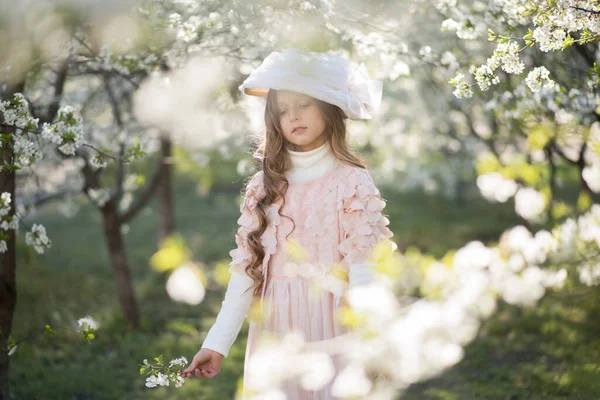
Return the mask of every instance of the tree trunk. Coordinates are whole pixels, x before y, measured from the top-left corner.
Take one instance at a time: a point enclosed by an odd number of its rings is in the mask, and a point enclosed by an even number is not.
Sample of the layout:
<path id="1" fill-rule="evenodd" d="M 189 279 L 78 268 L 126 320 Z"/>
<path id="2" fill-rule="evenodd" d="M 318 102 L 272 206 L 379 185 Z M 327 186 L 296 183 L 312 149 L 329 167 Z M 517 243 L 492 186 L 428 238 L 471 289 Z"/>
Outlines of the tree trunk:
<path id="1" fill-rule="evenodd" d="M 172 154 L 172 142 L 168 136 L 161 136 L 161 155 L 164 162 L 162 166 L 163 170 L 160 179 L 157 190 L 158 201 L 159 205 L 159 219 L 160 217 L 158 235 L 158 246 L 159 248 L 164 239 L 172 233 L 174 229 L 173 202 L 172 201 L 172 170 L 171 166 Z"/>
<path id="2" fill-rule="evenodd" d="M 117 288 L 118 299 L 124 316 L 130 326 L 136 330 L 139 326 L 139 312 L 136 300 L 129 268 L 127 255 L 121 231 L 121 223 L 118 216 L 115 203 L 110 201 L 101 209 L 103 222 L 104 232 L 107 244 Z"/>
<path id="3" fill-rule="evenodd" d="M 16 281 L 16 252 L 15 231 L 11 229 L 5 232 L 10 236 L 6 242 L 8 248 L 6 252 L 0 254 L 0 278 L 1 282 L 0 289 L 0 341 L 2 350 L 0 353 L 0 400 L 9 399 L 9 387 L 8 383 L 9 373 L 9 357 L 6 350 L 7 346 L 7 339 L 11 333 L 13 317 L 17 298 Z M 11 210 L 9 215 L 14 215 L 15 211 L 15 173 L 8 173 L 3 169 L 0 173 L 0 193 L 9 192 L 11 196 Z M 13 158 L 13 151 L 12 144 L 8 144 L 0 156 L 0 163 L 3 164 L 6 162 L 10 163 Z"/>
<path id="4" fill-rule="evenodd" d="M 7 346 L 7 341 L 12 331 L 12 323 L 17 299 L 16 278 L 16 240 L 15 230 L 10 229 L 6 232 L 10 238 L 6 241 L 7 249 L 5 253 L 0 252 L 0 369 L 0 400 L 9 400 L 9 356 L 6 350 Z M 4 167 L 0 172 L 0 194 L 5 192 L 10 193 L 11 199 L 10 210 L 9 215 L 15 215 L 15 199 L 16 177 L 14 172 L 8 173 Z M 14 150 L 12 142 L 8 142 L 0 154 L 0 165 L 8 164 L 12 164 L 14 157 Z M 20 83 L 8 89 L 6 98 L 12 98 L 14 93 L 23 91 L 24 83 Z M 10 128 L 0 129 L 1 133 L 11 133 L 14 131 Z M 3 114 L 0 114 L 0 122 L 4 120 Z"/>

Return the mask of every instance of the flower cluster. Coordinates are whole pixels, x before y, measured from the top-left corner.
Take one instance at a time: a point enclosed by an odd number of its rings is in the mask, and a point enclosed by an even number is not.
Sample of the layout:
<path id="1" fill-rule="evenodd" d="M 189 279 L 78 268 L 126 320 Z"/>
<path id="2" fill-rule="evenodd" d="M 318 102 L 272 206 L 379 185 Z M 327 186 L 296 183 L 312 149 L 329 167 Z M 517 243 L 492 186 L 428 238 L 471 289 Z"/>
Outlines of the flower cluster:
<path id="1" fill-rule="evenodd" d="M 538 92 L 542 87 L 546 89 L 550 89 L 554 88 L 555 84 L 553 80 L 549 78 L 549 71 L 543 66 L 537 67 L 530 71 L 526 79 L 526 83 L 529 88 L 534 92 Z"/>
<path id="2" fill-rule="evenodd" d="M 149 375 L 146 379 L 146 387 L 153 388 L 160 386 L 169 386 L 172 384 L 179 389 L 185 382 L 185 380 L 181 375 L 181 371 L 187 366 L 188 362 L 186 358 L 184 357 L 177 358 L 170 361 L 168 366 L 164 365 L 162 354 L 158 357 L 154 358 L 157 364 L 152 364 L 146 359 L 144 359 L 140 369 L 140 375 L 146 374 Z"/>
<path id="3" fill-rule="evenodd" d="M 512 179 L 508 179 L 502 176 L 502 174 L 498 172 L 489 172 L 491 173 L 482 174 L 477 177 L 476 182 L 482 196 L 488 200 L 504 203 L 516 193 L 518 186 L 516 182 Z"/>
<path id="4" fill-rule="evenodd" d="M 8 215 L 10 211 L 10 201 L 11 203 L 10 193 L 4 192 L 0 197 L 0 253 L 5 253 L 8 249 L 6 240 L 8 239 L 8 234 L 1 231 L 7 231 L 11 229 L 16 230 L 18 227 L 18 221 L 15 215 Z"/>
<path id="5" fill-rule="evenodd" d="M 82 145 L 84 140 L 82 120 L 72 106 L 62 106 L 58 112 L 57 120 L 54 124 L 45 123 L 42 127 L 42 137 L 54 143 L 59 145 L 59 150 L 67 155 L 74 155 L 76 149 Z"/>
<path id="6" fill-rule="evenodd" d="M 453 79 L 448 82 L 455 86 L 453 93 L 458 99 L 465 98 L 471 98 L 473 95 L 472 89 L 471 89 L 469 84 L 467 84 L 464 80 L 465 75 L 463 73 L 458 73 Z"/>
<path id="7" fill-rule="evenodd" d="M 480 36 L 471 34 L 480 26 L 504 25 L 512 32 L 517 25 L 527 26 L 533 23 L 534 28 L 522 37 L 526 45 L 522 49 L 536 45 L 544 52 L 564 49 L 578 42 L 587 43 L 598 40 L 597 32 L 600 25 L 600 6 L 594 1 L 559 0 L 555 2 L 535 1 L 525 4 L 517 0 L 505 0 L 491 3 L 491 9 L 485 12 L 469 8 L 462 4 L 455 4 L 445 1 L 437 1 L 435 6 L 448 16 L 453 16 L 442 21 L 441 31 L 456 31 L 458 36 L 464 39 L 472 39 Z M 499 79 L 494 72 L 498 67 L 511 74 L 522 74 L 526 65 L 518 58 L 519 47 L 510 36 L 498 35 L 488 28 L 489 40 L 498 42 L 497 48 L 485 64 L 473 69 L 474 78 L 482 91 L 486 91 L 493 85 L 498 83 Z M 528 87 L 535 93 L 542 88 L 552 88 L 556 84 L 550 79 L 546 67 L 538 67 L 529 72 L 526 82 Z M 458 88 L 453 92 L 457 98 L 470 97 L 468 92 Z M 579 33 L 579 39 L 574 39 L 570 33 Z M 459 21 L 466 21 L 468 29 L 464 34 L 464 22 Z"/>
<path id="8" fill-rule="evenodd" d="M 90 340 L 95 338 L 95 331 L 98 327 L 98 323 L 92 318 L 90 316 L 81 318 L 77 321 L 78 327 L 81 332 L 85 340 Z"/>
<path id="9" fill-rule="evenodd" d="M 498 76 L 494 74 L 493 68 L 489 64 L 485 64 L 475 69 L 474 77 L 481 90 L 484 91 L 488 90 L 491 85 L 498 84 L 500 80 Z"/>
<path id="10" fill-rule="evenodd" d="M 98 169 L 107 167 L 108 162 L 107 157 L 101 154 L 96 154 L 90 159 L 90 163 L 93 167 Z"/>
<path id="11" fill-rule="evenodd" d="M 16 215 L 9 215 L 11 209 L 10 205 L 12 200 L 9 192 L 4 192 L 0 197 L 0 253 L 5 253 L 8 249 L 7 244 L 8 234 L 2 231 L 7 231 L 11 229 L 17 230 L 18 226 L 18 220 Z M 44 253 L 45 249 L 50 248 L 52 244 L 50 239 L 47 236 L 44 226 L 38 224 L 34 224 L 30 232 L 26 232 L 25 239 L 27 245 L 33 246 L 37 253 L 41 254 Z"/>
<path id="12" fill-rule="evenodd" d="M 38 254 L 43 254 L 46 249 L 51 248 L 52 244 L 51 240 L 47 237 L 45 227 L 39 224 L 34 224 L 30 232 L 27 232 L 25 238 L 26 244 L 33 246 Z"/>
<path id="13" fill-rule="evenodd" d="M 105 187 L 101 188 L 88 188 L 88 194 L 90 198 L 97 206 L 102 207 L 109 201 L 111 196 L 111 192 L 109 188 Z"/>
<path id="14" fill-rule="evenodd" d="M 15 132 L 11 136 L 15 156 L 14 165 L 21 167 L 30 165 L 42 159 L 42 154 L 37 143 L 29 139 L 29 134 L 34 133 L 38 126 L 38 118 L 32 118 L 29 112 L 29 105 L 22 93 L 15 93 L 12 100 L 0 101 L 0 111 L 4 116 L 4 123 L 16 127 Z"/>
<path id="15" fill-rule="evenodd" d="M 451 18 L 448 18 L 442 22 L 441 29 L 443 31 L 447 31 L 456 32 L 456 34 L 460 39 L 467 40 L 474 40 L 482 36 L 485 32 L 485 25 L 479 22 L 477 23 L 473 23 L 473 20 L 468 18 L 464 18 L 459 21 L 457 21 Z"/>
<path id="16" fill-rule="evenodd" d="M 548 26 L 540 26 L 535 29 L 533 33 L 533 37 L 539 45 L 541 50 L 545 52 L 562 49 L 567 34 L 565 30 L 560 28 L 553 29 L 552 27 Z"/>
<path id="17" fill-rule="evenodd" d="M 524 64 L 518 57 L 519 47 L 517 43 L 512 41 L 504 43 L 499 43 L 488 61 L 488 65 L 492 66 L 494 70 L 500 65 L 504 71 L 511 74 L 519 74 L 523 72 Z"/>
<path id="18" fill-rule="evenodd" d="M 0 217 L 7 215 L 10 211 L 11 197 L 10 193 L 6 192 L 3 192 L 0 196 Z"/>
<path id="19" fill-rule="evenodd" d="M 38 118 L 32 118 L 29 113 L 29 105 L 22 93 L 15 93 L 12 100 L 9 100 L 0 102 L 0 112 L 2 112 L 4 116 L 4 123 L 8 125 L 12 125 L 23 130 L 33 130 L 37 128 L 38 124 Z"/>
<path id="20" fill-rule="evenodd" d="M 541 222 L 544 217 L 541 213 L 546 209 L 547 203 L 545 196 L 541 193 L 534 189 L 529 187 L 520 187 L 515 180 L 504 177 L 500 172 L 488 172 L 477 177 L 477 185 L 483 197 L 491 201 L 501 202 L 505 202 L 510 198 L 514 196 L 516 213 L 527 220 L 533 222 Z"/>

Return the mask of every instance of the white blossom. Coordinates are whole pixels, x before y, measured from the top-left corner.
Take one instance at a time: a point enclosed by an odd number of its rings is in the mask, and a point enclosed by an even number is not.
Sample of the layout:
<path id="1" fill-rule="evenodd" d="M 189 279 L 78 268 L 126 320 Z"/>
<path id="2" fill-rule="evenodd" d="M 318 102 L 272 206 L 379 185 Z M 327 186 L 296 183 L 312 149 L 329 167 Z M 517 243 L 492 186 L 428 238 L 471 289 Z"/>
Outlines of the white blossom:
<path id="1" fill-rule="evenodd" d="M 188 362 L 187 358 L 183 357 L 179 357 L 179 358 L 174 359 L 169 362 L 169 367 L 176 366 L 185 367 L 188 363 Z"/>
<path id="2" fill-rule="evenodd" d="M 532 92 L 538 92 L 542 87 L 547 89 L 551 89 L 555 86 L 555 82 L 549 78 L 549 71 L 545 67 L 541 66 L 542 67 L 537 67 L 530 71 L 526 79 L 526 85 L 530 88 Z"/>
<path id="3" fill-rule="evenodd" d="M 499 172 L 492 172 L 477 176 L 476 183 L 483 197 L 491 201 L 504 203 L 516 193 L 518 186 L 514 180 L 505 178 Z"/>
<path id="4" fill-rule="evenodd" d="M 499 77 L 494 74 L 494 70 L 487 64 L 483 64 L 475 70 L 474 77 L 481 90 L 484 91 L 488 90 L 491 85 L 499 84 Z"/>
<path id="5" fill-rule="evenodd" d="M 463 98 L 470 98 L 474 95 L 470 87 L 464 80 L 465 75 L 462 73 L 458 73 L 454 78 L 449 81 L 455 86 L 455 90 L 453 92 L 454 96 L 460 99 Z"/>
<path id="6" fill-rule="evenodd" d="M 533 38 L 537 41 L 539 45 L 541 50 L 545 52 L 556 50 L 560 50 L 564 44 L 564 40 L 566 37 L 566 33 L 564 29 L 558 28 L 553 28 L 547 25 L 546 25 L 536 27 L 533 33 Z"/>
<path id="7" fill-rule="evenodd" d="M 97 322 L 92 318 L 88 316 L 87 317 L 79 318 L 77 322 L 79 329 L 84 330 L 92 329 L 97 330 L 98 326 Z"/>
<path id="8" fill-rule="evenodd" d="M 10 193 L 4 191 L 0 197 L 0 217 L 6 215 L 10 212 L 11 197 Z"/>
<path id="9" fill-rule="evenodd" d="M 490 62 L 492 63 L 496 63 L 501 66 L 504 71 L 511 74 L 519 74 L 523 72 L 525 65 L 519 58 L 518 51 L 519 51 L 519 47 L 517 43 L 512 41 L 505 43 L 498 43 Z"/>
<path id="10" fill-rule="evenodd" d="M 515 196 L 515 210 L 519 215 L 527 220 L 537 220 L 541 215 L 545 209 L 546 205 L 546 200 L 543 194 L 531 188 L 526 187 L 518 190 Z"/>
<path id="11" fill-rule="evenodd" d="M 26 244 L 33 246 L 38 254 L 43 254 L 45 250 L 51 247 L 51 240 L 47 237 L 45 227 L 39 224 L 33 224 L 31 231 L 26 233 L 25 238 Z"/>
<path id="12" fill-rule="evenodd" d="M 90 163 L 93 167 L 98 169 L 107 167 L 108 162 L 107 157 L 104 156 L 100 154 L 96 154 L 90 159 Z"/>
<path id="13" fill-rule="evenodd" d="M 585 181 L 590 189 L 596 193 L 600 193 L 600 159 L 596 159 L 590 164 L 585 167 L 582 172 L 582 176 Z"/>
<path id="14" fill-rule="evenodd" d="M 205 289 L 198 274 L 197 267 L 187 264 L 174 270 L 169 277 L 166 284 L 166 291 L 172 300 L 182 302 L 192 305 L 197 305 L 201 303 L 205 296 Z"/>
<path id="15" fill-rule="evenodd" d="M 67 155 L 74 155 L 76 149 L 80 147 L 84 141 L 82 119 L 73 107 L 67 105 L 61 107 L 58 112 L 57 121 L 51 124 L 45 123 L 42 128 L 42 138 L 59 145 L 59 150 Z"/>
<path id="16" fill-rule="evenodd" d="M 108 188 L 103 187 L 98 189 L 93 188 L 89 188 L 88 190 L 88 194 L 91 200 L 100 207 L 104 206 L 109 199 L 110 201 L 110 189 Z"/>

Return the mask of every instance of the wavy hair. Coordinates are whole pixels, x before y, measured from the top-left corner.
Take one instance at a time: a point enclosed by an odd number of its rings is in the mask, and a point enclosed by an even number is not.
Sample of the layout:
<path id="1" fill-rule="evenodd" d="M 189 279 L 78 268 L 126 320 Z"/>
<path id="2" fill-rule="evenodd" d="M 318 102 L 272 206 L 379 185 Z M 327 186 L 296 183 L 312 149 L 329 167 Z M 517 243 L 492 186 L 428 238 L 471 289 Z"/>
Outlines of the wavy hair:
<path id="1" fill-rule="evenodd" d="M 252 256 L 250 263 L 246 266 L 245 271 L 254 281 L 254 296 L 258 296 L 261 292 L 264 284 L 264 278 L 261 272 L 265 251 L 261 241 L 261 236 L 267 228 L 269 222 L 266 212 L 268 206 L 282 199 L 282 205 L 279 210 L 279 215 L 292 220 L 295 230 L 295 223 L 291 217 L 281 214 L 281 209 L 285 203 L 285 197 L 289 184 L 285 174 L 291 167 L 290 155 L 286 150 L 290 143 L 285 137 L 282 130 L 276 103 L 278 91 L 271 89 L 268 93 L 264 115 L 266 131 L 253 146 L 253 156 L 263 172 L 264 197 L 258 199 L 255 211 L 258 216 L 259 226 L 254 230 L 248 233 L 247 240 Z M 335 156 L 341 161 L 362 168 L 366 168 L 362 160 L 350 151 L 347 140 L 346 117 L 344 113 L 338 106 L 313 98 L 319 110 L 325 121 L 325 134 Z"/>

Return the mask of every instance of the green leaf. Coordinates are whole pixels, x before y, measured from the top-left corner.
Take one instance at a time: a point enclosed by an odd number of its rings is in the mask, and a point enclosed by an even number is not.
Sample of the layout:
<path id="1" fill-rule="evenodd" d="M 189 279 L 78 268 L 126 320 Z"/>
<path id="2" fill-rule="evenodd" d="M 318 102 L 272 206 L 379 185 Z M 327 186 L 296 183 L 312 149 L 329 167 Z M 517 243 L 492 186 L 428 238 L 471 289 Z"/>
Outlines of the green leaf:
<path id="1" fill-rule="evenodd" d="M 46 324 L 45 327 L 45 334 L 54 335 L 57 333 L 52 329 L 50 325 Z"/>
<path id="2" fill-rule="evenodd" d="M 159 357 L 155 357 L 154 360 L 157 361 L 157 362 L 159 366 L 163 366 L 163 356 L 162 353 Z"/>
<path id="3" fill-rule="evenodd" d="M 574 41 L 573 37 L 569 34 L 568 34 L 563 43 L 562 49 L 560 50 L 564 50 L 568 47 L 572 45 L 573 45 Z"/>
<path id="4" fill-rule="evenodd" d="M 488 28 L 488 41 L 494 41 L 496 38 L 496 34 L 493 32 L 494 31 Z"/>
<path id="5" fill-rule="evenodd" d="M 577 203 L 577 208 L 582 211 L 586 211 L 590 208 L 592 204 L 592 200 L 590 196 L 587 192 L 583 191 L 581 191 L 578 198 Z"/>
<path id="6" fill-rule="evenodd" d="M 148 368 L 146 366 L 142 366 L 140 369 L 140 375 L 142 375 L 146 373 Z"/>
<path id="7" fill-rule="evenodd" d="M 529 134 L 527 140 L 529 148 L 533 150 L 540 150 L 545 147 L 552 137 L 551 132 L 551 128 L 543 124 L 538 124 Z"/>
<path id="8" fill-rule="evenodd" d="M 553 205 L 552 212 L 552 217 L 555 219 L 561 219 L 571 214 L 572 210 L 571 209 L 566 203 L 562 202 L 558 202 Z"/>

